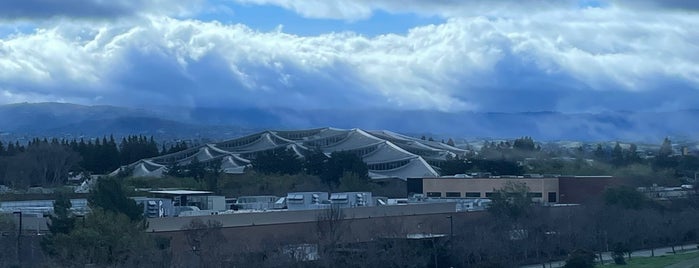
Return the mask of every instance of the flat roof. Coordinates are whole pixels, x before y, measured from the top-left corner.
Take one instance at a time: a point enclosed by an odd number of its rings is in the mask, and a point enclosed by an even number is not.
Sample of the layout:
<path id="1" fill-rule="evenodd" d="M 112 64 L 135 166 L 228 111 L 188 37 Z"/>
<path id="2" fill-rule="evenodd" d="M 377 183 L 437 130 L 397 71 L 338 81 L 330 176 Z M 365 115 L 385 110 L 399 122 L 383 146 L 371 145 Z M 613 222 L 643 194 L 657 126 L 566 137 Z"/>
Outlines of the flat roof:
<path id="1" fill-rule="evenodd" d="M 153 191 L 148 191 L 149 193 L 158 194 L 179 195 L 196 195 L 206 194 L 210 194 L 214 193 L 210 191 L 205 191 L 185 190 L 157 190 Z"/>

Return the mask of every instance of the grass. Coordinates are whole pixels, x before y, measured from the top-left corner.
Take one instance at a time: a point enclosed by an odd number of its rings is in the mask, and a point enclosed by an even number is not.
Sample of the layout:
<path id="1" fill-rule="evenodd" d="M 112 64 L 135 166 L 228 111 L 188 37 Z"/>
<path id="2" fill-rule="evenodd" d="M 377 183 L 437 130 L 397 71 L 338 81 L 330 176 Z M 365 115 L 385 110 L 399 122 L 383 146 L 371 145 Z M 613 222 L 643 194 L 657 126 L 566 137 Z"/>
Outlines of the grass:
<path id="1" fill-rule="evenodd" d="M 614 267 L 637 268 L 658 268 L 663 267 L 681 262 L 690 259 L 699 258 L 699 252 L 693 252 L 691 253 L 682 253 L 674 255 L 659 256 L 653 257 L 634 257 L 627 261 L 628 265 L 619 265 L 613 264 L 601 266 L 603 267 Z M 688 267 L 689 268 L 699 267 L 699 265 Z"/>

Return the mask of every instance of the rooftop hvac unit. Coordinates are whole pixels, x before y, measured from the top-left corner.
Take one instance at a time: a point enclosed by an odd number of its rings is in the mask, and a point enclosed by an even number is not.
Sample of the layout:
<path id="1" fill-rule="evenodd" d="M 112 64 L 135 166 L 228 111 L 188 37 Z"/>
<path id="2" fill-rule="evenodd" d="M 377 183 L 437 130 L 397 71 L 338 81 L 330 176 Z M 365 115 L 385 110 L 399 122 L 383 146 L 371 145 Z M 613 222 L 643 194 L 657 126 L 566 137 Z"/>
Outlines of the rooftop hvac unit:
<path id="1" fill-rule="evenodd" d="M 150 218 L 152 218 L 159 217 L 159 213 L 160 209 L 157 202 L 152 200 L 148 200 L 147 203 L 146 216 Z"/>
<path id="2" fill-rule="evenodd" d="M 314 204 L 318 204 L 320 203 L 319 196 L 318 194 L 312 194 L 312 203 Z"/>
<path id="3" fill-rule="evenodd" d="M 360 193 L 356 194 L 356 205 L 359 206 L 365 206 L 366 204 L 366 202 L 364 198 L 364 195 Z"/>

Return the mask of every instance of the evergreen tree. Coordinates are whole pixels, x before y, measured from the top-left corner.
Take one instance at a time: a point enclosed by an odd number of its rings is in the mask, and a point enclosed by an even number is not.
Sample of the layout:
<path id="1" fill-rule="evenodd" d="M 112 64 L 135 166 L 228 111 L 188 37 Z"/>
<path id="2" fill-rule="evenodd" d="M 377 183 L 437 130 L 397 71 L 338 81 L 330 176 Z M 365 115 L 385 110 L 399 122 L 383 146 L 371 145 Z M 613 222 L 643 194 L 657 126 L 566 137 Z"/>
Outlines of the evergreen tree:
<path id="1" fill-rule="evenodd" d="M 368 179 L 368 168 L 361 158 L 354 153 L 337 151 L 332 153 L 326 164 L 325 172 L 321 176 L 322 181 L 329 185 L 338 185 L 342 176 L 347 172 L 358 175 L 362 179 Z"/>
<path id="2" fill-rule="evenodd" d="M 625 165 L 624 153 L 619 143 L 619 142 L 617 142 L 612 151 L 611 158 L 612 164 L 617 167 Z"/>
<path id="3" fill-rule="evenodd" d="M 637 145 L 633 144 L 630 144 L 629 150 L 627 150 L 624 157 L 627 163 L 627 164 L 631 164 L 640 162 L 640 158 L 638 156 L 638 152 Z"/>
<path id="4" fill-rule="evenodd" d="M 665 138 L 659 150 L 656 158 L 655 165 L 658 168 L 673 168 L 678 164 L 676 160 L 672 157 L 673 150 L 672 149 L 672 144 L 669 138 Z"/>
<path id="5" fill-rule="evenodd" d="M 598 160 L 605 160 L 606 158 L 606 153 L 603 148 L 601 144 L 598 144 L 595 151 L 594 152 L 594 157 Z"/>
<path id="6" fill-rule="evenodd" d="M 75 223 L 75 219 L 72 215 L 72 212 L 69 210 L 72 208 L 72 204 L 67 194 L 63 193 L 59 193 L 53 205 L 54 210 L 52 215 L 49 215 L 50 222 L 48 224 L 48 228 L 51 234 L 56 234 L 61 233 L 66 234 L 70 232 L 74 227 Z"/>
<path id="7" fill-rule="evenodd" d="M 317 150 L 313 150 L 305 156 L 304 167 L 306 174 L 315 175 L 317 176 L 323 174 L 325 170 L 325 166 L 328 158 L 320 149 L 315 149 Z"/>
<path id="8" fill-rule="evenodd" d="M 143 220 L 143 207 L 135 202 L 135 201 L 127 197 L 120 182 L 117 179 L 109 177 L 103 177 L 105 178 L 100 178 L 95 187 L 92 191 L 88 199 L 89 205 L 92 209 L 98 208 L 108 212 L 125 214 L 131 221 L 138 222 Z"/>
<path id="9" fill-rule="evenodd" d="M 455 143 L 453 139 L 451 138 L 449 138 L 446 144 L 451 146 L 455 146 Z"/>
<path id="10" fill-rule="evenodd" d="M 274 173 L 279 174 L 287 174 L 291 175 L 300 173 L 303 169 L 303 165 L 301 161 L 297 156 L 295 152 L 291 149 L 280 148 L 278 149 L 270 150 L 258 153 L 251 163 L 254 169 L 259 172 L 266 174 L 270 174 Z"/>
<path id="11" fill-rule="evenodd" d="M 521 138 L 515 139 L 512 148 L 523 151 L 535 151 L 536 149 L 536 145 L 533 139 L 530 137 L 525 136 Z"/>
<path id="12" fill-rule="evenodd" d="M 49 235 L 43 238 L 41 242 L 41 247 L 49 256 L 53 256 L 57 255 L 59 249 L 56 248 L 55 241 L 57 236 L 69 234 L 75 227 L 75 220 L 70 210 L 72 205 L 67 195 L 63 193 L 59 193 L 53 205 L 54 211 L 49 217 L 50 221 L 48 223 Z"/>

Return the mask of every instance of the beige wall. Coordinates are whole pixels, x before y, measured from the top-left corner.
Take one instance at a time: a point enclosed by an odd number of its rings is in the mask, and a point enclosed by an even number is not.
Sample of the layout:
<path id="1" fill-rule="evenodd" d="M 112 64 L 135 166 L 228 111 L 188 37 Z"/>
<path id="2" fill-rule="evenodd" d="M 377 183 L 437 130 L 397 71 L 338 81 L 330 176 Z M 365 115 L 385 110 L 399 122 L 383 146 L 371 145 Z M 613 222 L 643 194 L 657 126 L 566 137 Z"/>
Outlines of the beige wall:
<path id="1" fill-rule="evenodd" d="M 503 187 L 507 181 L 524 183 L 529 187 L 530 193 L 541 193 L 544 202 L 553 202 L 548 197 L 548 192 L 556 193 L 556 201 L 558 201 L 559 189 L 558 178 L 529 178 L 525 179 L 487 178 L 423 178 L 423 194 L 428 195 L 428 193 L 440 193 L 442 197 L 447 197 L 447 192 L 458 192 L 461 197 L 476 197 L 474 196 L 466 196 L 466 193 L 479 193 L 479 197 L 487 197 L 485 193 L 491 193 Z"/>

